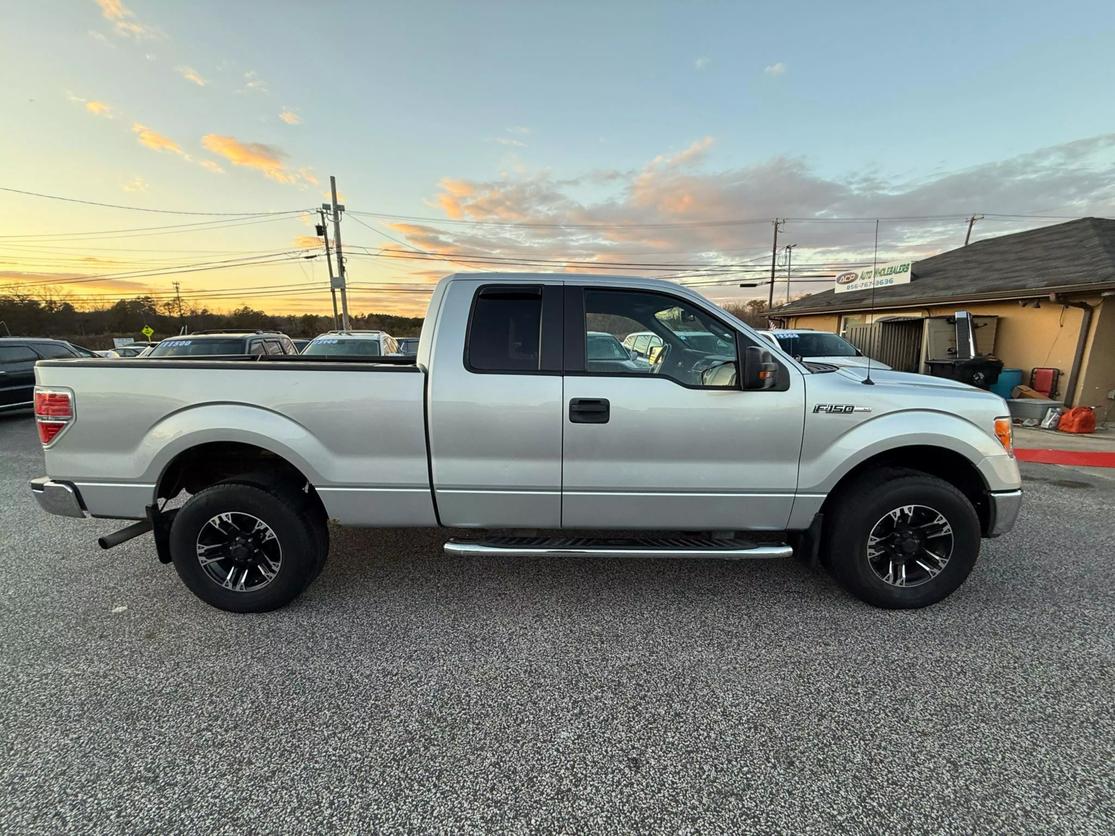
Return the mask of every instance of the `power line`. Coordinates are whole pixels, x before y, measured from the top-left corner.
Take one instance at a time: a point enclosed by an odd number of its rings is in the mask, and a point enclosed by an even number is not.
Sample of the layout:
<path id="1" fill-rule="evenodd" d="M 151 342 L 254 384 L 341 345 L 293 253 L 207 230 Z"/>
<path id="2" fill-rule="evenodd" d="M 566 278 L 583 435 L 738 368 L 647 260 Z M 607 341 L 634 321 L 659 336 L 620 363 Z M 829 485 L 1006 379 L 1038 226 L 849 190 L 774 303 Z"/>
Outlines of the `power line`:
<path id="1" fill-rule="evenodd" d="M 77 241 L 96 238 L 106 240 L 120 238 L 154 236 L 187 232 L 208 232 L 214 230 L 266 223 L 290 219 L 293 215 L 304 214 L 300 211 L 280 215 L 260 218 L 245 217 L 228 220 L 203 221 L 170 225 L 78 232 L 11 235 L 0 236 L 0 240 L 10 240 L 18 242 L 34 242 L 42 240 L 72 240 Z"/>
<path id="2" fill-rule="evenodd" d="M 115 204 L 60 196 L 0 186 L 0 191 L 22 195 L 71 203 L 123 210 L 153 213 L 192 216 L 229 216 L 252 217 L 286 214 L 293 212 L 308 211 L 303 209 L 279 211 L 249 212 L 212 212 L 164 209 Z"/>

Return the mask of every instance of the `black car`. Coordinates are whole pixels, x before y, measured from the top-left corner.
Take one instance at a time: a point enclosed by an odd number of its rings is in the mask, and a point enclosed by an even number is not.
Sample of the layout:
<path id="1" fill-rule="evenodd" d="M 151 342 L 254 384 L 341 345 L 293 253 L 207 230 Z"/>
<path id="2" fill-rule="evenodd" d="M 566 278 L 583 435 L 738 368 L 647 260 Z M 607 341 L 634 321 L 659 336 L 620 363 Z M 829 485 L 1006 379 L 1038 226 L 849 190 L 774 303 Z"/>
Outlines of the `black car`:
<path id="1" fill-rule="evenodd" d="M 53 359 L 76 358 L 87 356 L 84 351 L 66 341 L 44 338 L 0 337 L 0 412 L 33 406 L 34 364 L 41 359 Z"/>
<path id="2" fill-rule="evenodd" d="M 300 352 L 289 337 L 277 331 L 229 331 L 211 332 L 206 331 L 163 339 L 143 359 L 233 356 L 296 355 Z"/>

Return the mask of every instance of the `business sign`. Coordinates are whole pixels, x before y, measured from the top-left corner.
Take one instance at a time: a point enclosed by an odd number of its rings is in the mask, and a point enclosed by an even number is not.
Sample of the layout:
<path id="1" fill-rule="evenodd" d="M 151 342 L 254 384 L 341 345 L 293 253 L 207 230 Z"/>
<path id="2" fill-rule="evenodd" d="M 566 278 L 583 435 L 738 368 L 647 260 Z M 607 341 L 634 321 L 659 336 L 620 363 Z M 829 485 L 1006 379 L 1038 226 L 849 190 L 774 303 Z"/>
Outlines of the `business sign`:
<path id="1" fill-rule="evenodd" d="M 836 293 L 840 293 L 910 283 L 912 276 L 912 268 L 913 262 L 905 261 L 884 264 L 855 271 L 849 271 L 838 274 L 835 278 L 834 288 Z"/>

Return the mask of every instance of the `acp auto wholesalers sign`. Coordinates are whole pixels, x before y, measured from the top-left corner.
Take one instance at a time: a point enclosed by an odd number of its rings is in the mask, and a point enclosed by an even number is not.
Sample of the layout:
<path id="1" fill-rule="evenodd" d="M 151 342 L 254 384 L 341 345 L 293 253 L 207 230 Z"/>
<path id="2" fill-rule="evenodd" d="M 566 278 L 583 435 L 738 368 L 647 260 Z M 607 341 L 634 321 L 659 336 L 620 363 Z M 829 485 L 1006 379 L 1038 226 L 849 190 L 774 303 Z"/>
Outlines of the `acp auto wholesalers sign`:
<path id="1" fill-rule="evenodd" d="M 836 293 L 875 288 L 907 283 L 911 282 L 913 262 L 909 261 L 887 263 L 873 268 L 869 267 L 858 271 L 850 271 L 841 273 L 836 276 L 834 288 Z"/>

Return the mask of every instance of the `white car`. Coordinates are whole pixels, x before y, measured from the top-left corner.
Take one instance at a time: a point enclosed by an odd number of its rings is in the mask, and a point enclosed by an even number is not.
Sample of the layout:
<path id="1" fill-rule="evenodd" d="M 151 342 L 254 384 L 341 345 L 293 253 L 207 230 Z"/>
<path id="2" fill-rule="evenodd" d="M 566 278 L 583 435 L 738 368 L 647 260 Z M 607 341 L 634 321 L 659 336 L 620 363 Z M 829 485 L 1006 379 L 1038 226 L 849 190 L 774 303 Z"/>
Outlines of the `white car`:
<path id="1" fill-rule="evenodd" d="M 377 357 L 388 356 L 399 356 L 400 352 L 396 339 L 383 331 L 365 330 L 338 330 L 325 333 L 314 338 L 302 351 L 302 355 L 329 358 L 341 356 Z"/>
<path id="2" fill-rule="evenodd" d="M 836 334 L 805 329 L 774 329 L 759 331 L 759 335 L 792 356 L 801 360 L 826 364 L 839 367 L 858 368 L 867 366 L 869 358 L 845 339 Z M 870 359 L 871 367 L 886 370 L 892 367 L 877 360 Z"/>

